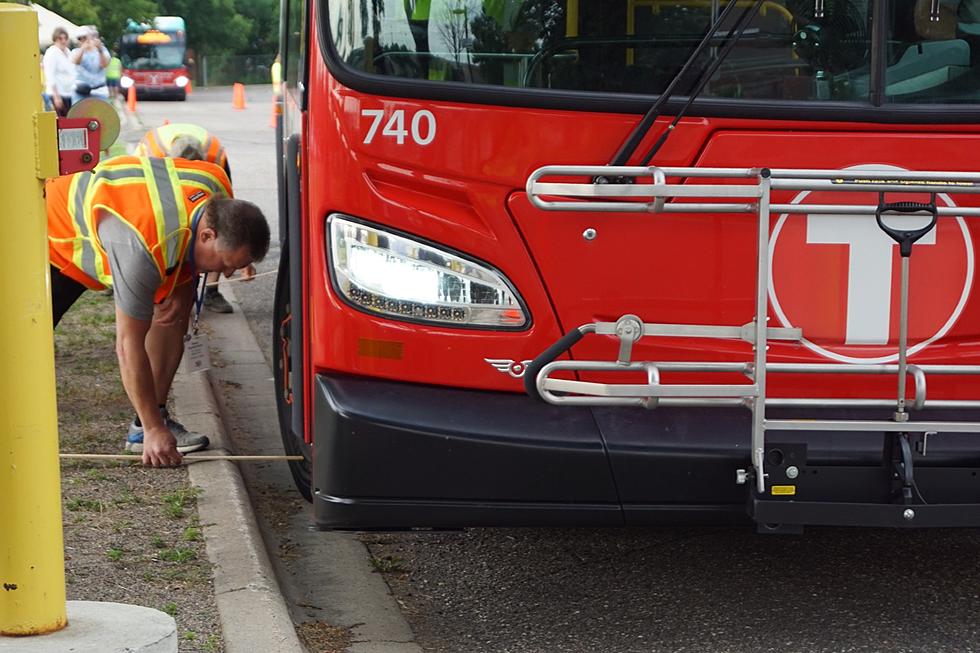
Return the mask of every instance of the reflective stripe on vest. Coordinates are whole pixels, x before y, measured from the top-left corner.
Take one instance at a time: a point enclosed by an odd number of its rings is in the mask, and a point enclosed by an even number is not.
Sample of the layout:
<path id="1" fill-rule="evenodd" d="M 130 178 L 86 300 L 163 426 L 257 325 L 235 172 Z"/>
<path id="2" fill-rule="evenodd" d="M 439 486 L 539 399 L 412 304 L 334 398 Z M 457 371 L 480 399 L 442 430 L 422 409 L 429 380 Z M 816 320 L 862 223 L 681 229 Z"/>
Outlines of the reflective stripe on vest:
<path id="1" fill-rule="evenodd" d="M 104 185 L 140 184 L 145 186 L 155 221 L 155 244 L 148 243 L 139 230 L 135 230 L 158 267 L 162 280 L 168 275 L 166 271 L 180 265 L 191 238 L 178 239 L 174 242 L 173 235 L 190 231 L 190 221 L 176 168 L 170 158 L 128 158 L 127 163 L 97 168 L 95 173 L 80 173 L 74 176 L 69 191 L 70 204 L 69 210 L 76 233 L 72 262 L 88 276 L 106 287 L 112 284 L 111 271 L 106 264 L 104 254 L 97 243 L 95 217 L 99 210 L 109 211 L 127 223 L 126 218 L 118 213 L 120 209 L 97 204 L 92 201 L 99 188 Z M 223 187 L 219 193 L 225 194 Z"/>
<path id="2" fill-rule="evenodd" d="M 147 156 L 165 157 L 170 155 L 170 148 L 175 140 L 183 135 L 189 136 L 197 140 L 202 146 L 204 160 L 224 167 L 227 157 L 224 149 L 219 140 L 203 128 L 193 124 L 172 123 L 155 128 L 146 134 L 141 142 L 143 154 Z"/>
<path id="3" fill-rule="evenodd" d="M 163 157 L 167 156 L 167 152 L 164 148 L 156 129 L 147 133 L 140 142 L 137 154 L 147 156 Z"/>
<path id="4" fill-rule="evenodd" d="M 206 172 L 200 170 L 178 169 L 177 175 L 181 182 L 192 185 L 218 196 L 224 197 L 228 196 L 226 188 L 219 178 Z"/>
<path id="5" fill-rule="evenodd" d="M 168 159 L 160 158 L 142 159 L 147 187 L 157 221 L 157 235 L 166 269 L 172 268 L 179 260 L 179 247 L 171 247 L 168 236 L 178 230 L 184 225 L 190 224 L 187 218 L 186 207 L 182 196 L 179 196 L 181 184 L 175 169 Z"/>
<path id="6" fill-rule="evenodd" d="M 69 211 L 77 236 L 74 246 L 73 263 L 88 276 L 106 286 L 111 285 L 112 278 L 103 256 L 97 253 L 95 242 L 95 228 L 90 200 L 100 184 L 139 183 L 143 180 L 143 171 L 136 166 L 109 166 L 99 169 L 95 172 L 86 172 L 75 175 L 69 190 Z"/>

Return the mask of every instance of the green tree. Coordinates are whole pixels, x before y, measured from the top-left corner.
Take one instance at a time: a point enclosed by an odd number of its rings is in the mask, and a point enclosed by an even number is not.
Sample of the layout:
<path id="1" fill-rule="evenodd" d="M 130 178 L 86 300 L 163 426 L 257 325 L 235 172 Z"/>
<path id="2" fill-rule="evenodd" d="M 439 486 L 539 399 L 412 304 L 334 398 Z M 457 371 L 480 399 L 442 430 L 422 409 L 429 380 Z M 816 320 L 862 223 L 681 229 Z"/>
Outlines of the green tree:
<path id="1" fill-rule="evenodd" d="M 153 0 L 127 0 L 123 3 L 116 0 L 47 0 L 43 5 L 78 25 L 94 25 L 99 29 L 102 39 L 108 48 L 115 49 L 129 18 L 140 21 L 148 20 L 159 13 L 158 4 Z"/>
<path id="2" fill-rule="evenodd" d="M 182 16 L 186 20 L 188 44 L 198 55 L 210 53 L 235 53 L 245 51 L 253 26 L 252 20 L 238 13 L 233 0 L 159 0 L 160 15 Z"/>
<path id="3" fill-rule="evenodd" d="M 279 48 L 279 20 L 280 4 L 279 0 L 235 0 L 235 6 L 239 14 L 252 21 L 252 29 L 248 36 L 248 41 L 243 50 L 239 50 L 239 54 L 268 54 L 278 52 Z"/>

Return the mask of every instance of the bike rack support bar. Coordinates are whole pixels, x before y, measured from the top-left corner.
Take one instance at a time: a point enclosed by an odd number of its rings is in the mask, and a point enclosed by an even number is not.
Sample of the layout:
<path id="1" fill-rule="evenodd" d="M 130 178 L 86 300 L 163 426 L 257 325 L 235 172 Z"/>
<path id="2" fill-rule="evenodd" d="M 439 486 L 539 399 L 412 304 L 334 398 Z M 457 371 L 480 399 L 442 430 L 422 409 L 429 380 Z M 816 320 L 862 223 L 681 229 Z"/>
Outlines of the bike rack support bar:
<path id="1" fill-rule="evenodd" d="M 731 339 L 740 339 L 750 343 L 755 342 L 755 328 L 754 323 L 749 323 L 740 327 L 730 326 L 643 323 L 643 336 L 672 337 L 685 337 Z M 798 341 L 802 339 L 802 332 L 800 328 L 768 327 L 768 339 Z M 595 334 L 617 336 L 616 323 L 606 322 L 596 323 Z"/>
<path id="2" fill-rule="evenodd" d="M 751 398 L 757 395 L 759 389 L 754 385 L 719 384 L 715 385 L 703 384 L 694 385 L 676 384 L 663 385 L 655 384 L 610 384 L 562 379 L 548 378 L 542 384 L 541 390 L 563 392 L 600 397 L 636 398 L 641 397 L 741 398 Z"/>
<path id="3" fill-rule="evenodd" d="M 957 184 L 967 188 L 975 183 L 980 189 L 980 173 L 971 172 L 917 171 L 883 169 L 877 170 L 842 170 L 820 169 L 787 169 L 771 168 L 769 171 L 773 180 L 797 179 L 818 180 L 871 180 L 878 179 L 902 181 L 923 181 L 938 182 L 942 184 Z M 674 174 L 671 168 L 664 168 L 665 173 L 669 175 Z M 864 190 L 870 190 L 866 184 Z"/>
<path id="4" fill-rule="evenodd" d="M 878 207 L 874 205 L 837 205 L 815 204 L 772 204 L 771 208 L 772 214 L 843 215 L 841 216 L 862 215 L 874 216 Z M 973 217 L 980 216 L 980 208 L 955 206 L 938 206 L 937 210 L 940 217 Z M 686 204 L 670 205 L 665 208 L 665 212 L 680 212 L 674 207 L 687 206 Z"/>
<path id="5" fill-rule="evenodd" d="M 930 421 L 916 422 L 912 421 L 900 422 L 877 420 L 815 420 L 788 419 L 784 420 L 765 420 L 765 430 L 857 431 L 892 432 L 941 432 L 980 433 L 980 423 L 974 422 L 948 422 Z"/>

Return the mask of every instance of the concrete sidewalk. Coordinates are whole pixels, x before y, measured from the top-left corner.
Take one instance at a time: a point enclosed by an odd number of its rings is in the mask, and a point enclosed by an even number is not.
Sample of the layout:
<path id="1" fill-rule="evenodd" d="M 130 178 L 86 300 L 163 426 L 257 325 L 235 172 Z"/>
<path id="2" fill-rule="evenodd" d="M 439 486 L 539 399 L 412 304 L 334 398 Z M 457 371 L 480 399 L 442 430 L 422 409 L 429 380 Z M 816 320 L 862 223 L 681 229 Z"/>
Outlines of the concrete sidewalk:
<path id="1" fill-rule="evenodd" d="M 301 653 L 305 651 L 298 638 L 265 549 L 240 472 L 234 463 L 226 461 L 208 461 L 190 464 L 188 468 L 191 483 L 202 490 L 197 503 L 208 556 L 213 566 L 214 585 L 225 651 L 229 653 L 253 653 L 257 651 L 281 653 Z M 173 387 L 176 418 L 191 430 L 208 434 L 212 440 L 211 453 L 227 453 L 227 439 L 220 410 L 205 373 L 178 374 Z"/>
<path id="2" fill-rule="evenodd" d="M 350 653 L 422 653 L 383 577 L 374 571 L 366 547 L 353 534 L 311 531 L 308 504 L 286 519 L 288 534 L 260 529 L 242 479 L 243 472 L 253 493 L 271 487 L 291 498 L 298 498 L 285 462 L 254 463 L 241 470 L 230 462 L 193 464 L 191 480 L 206 490 L 199 502 L 202 523 L 216 525 L 205 531 L 209 556 L 215 565 L 215 582 L 227 651 L 290 651 L 301 649 L 291 624 L 316 619 L 351 632 Z M 180 414 L 190 429 L 192 419 L 212 417 L 214 424 L 201 423 L 202 432 L 220 434 L 220 446 L 239 454 L 282 454 L 272 374 L 234 294 L 234 283 L 222 282 L 221 291 L 237 310 L 229 315 L 206 314 L 214 360 L 211 372 L 180 377 L 174 388 Z M 267 557 L 265 547 L 277 548 L 284 537 L 291 545 L 289 560 Z M 220 513 L 229 508 L 216 506 L 217 501 L 232 501 L 248 514 L 232 517 Z M 261 631 L 259 640 L 252 634 L 241 635 L 241 648 L 232 648 L 230 641 L 241 627 L 246 633 Z M 233 471 L 234 480 L 215 478 L 214 464 Z M 238 541 L 249 550 L 240 551 Z M 291 638 L 285 634 L 287 620 Z"/>

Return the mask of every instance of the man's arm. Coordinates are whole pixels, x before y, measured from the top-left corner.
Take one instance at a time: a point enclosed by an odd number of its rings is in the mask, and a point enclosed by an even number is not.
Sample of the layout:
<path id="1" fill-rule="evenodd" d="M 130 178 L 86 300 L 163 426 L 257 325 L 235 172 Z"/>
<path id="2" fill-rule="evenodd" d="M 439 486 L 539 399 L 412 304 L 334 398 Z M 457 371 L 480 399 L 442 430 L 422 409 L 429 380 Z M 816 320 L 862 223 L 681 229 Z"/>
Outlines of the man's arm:
<path id="1" fill-rule="evenodd" d="M 142 464 L 156 467 L 179 465 L 182 457 L 176 448 L 176 439 L 167 427 L 157 404 L 152 370 L 145 346 L 145 339 L 152 322 L 132 318 L 116 304 L 116 349 L 124 388 L 143 425 L 144 435 Z"/>
<path id="2" fill-rule="evenodd" d="M 100 41 L 96 49 L 100 56 L 100 68 L 105 69 L 108 65 L 111 57 L 107 49 L 102 45 Z"/>
<path id="3" fill-rule="evenodd" d="M 146 337 L 152 323 L 154 312 L 154 294 L 161 281 L 159 271 L 135 230 L 125 224 L 114 215 L 102 216 L 97 229 L 102 245 L 106 252 L 113 278 L 114 298 L 116 309 L 116 346 L 123 385 L 144 429 L 143 464 L 158 466 L 178 464 L 182 458 L 176 450 L 176 442 L 160 415 L 152 369 L 146 348 Z"/>

